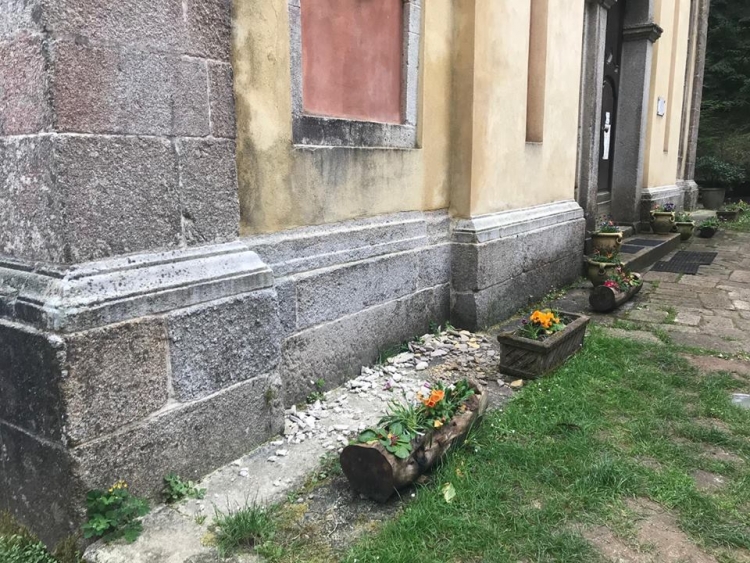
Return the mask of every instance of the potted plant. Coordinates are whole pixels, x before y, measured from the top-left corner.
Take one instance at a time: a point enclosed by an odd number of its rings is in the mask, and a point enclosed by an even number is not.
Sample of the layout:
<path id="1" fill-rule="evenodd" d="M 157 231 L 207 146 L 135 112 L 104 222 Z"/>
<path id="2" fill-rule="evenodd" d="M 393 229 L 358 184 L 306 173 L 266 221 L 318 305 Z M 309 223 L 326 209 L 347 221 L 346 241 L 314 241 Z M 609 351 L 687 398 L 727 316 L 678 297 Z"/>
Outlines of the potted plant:
<path id="1" fill-rule="evenodd" d="M 636 273 L 631 273 L 625 266 L 619 266 L 615 270 L 605 281 L 603 285 L 594 288 L 590 295 L 589 302 L 593 310 L 600 312 L 608 312 L 613 310 L 629 300 L 641 290 L 643 283 L 640 274 Z"/>
<path id="2" fill-rule="evenodd" d="M 666 203 L 664 204 L 655 206 L 650 213 L 650 223 L 652 231 L 656 234 L 669 234 L 675 225 L 675 216 L 676 206 L 672 203 Z"/>
<path id="3" fill-rule="evenodd" d="M 391 403 L 386 414 L 375 427 L 368 428 L 359 435 L 355 442 L 344 448 L 340 455 L 341 467 L 353 489 L 379 502 L 385 502 L 399 489 L 414 482 L 423 473 L 433 467 L 454 444 L 460 443 L 487 407 L 488 397 L 476 382 L 464 380 L 451 385 L 425 383 L 415 403 Z"/>
<path id="4" fill-rule="evenodd" d="M 515 331 L 497 335 L 501 346 L 500 372 L 527 379 L 535 379 L 558 367 L 581 348 L 589 318 L 583 315 L 545 310 L 536 310 L 527 319 L 523 319 L 522 326 Z"/>
<path id="5" fill-rule="evenodd" d="M 703 156 L 696 161 L 696 175 L 698 179 L 703 206 L 708 209 L 720 209 L 723 204 L 726 193 L 726 189 L 734 185 L 743 183 L 745 179 L 745 173 L 742 167 L 722 160 L 713 156 Z"/>
<path id="6" fill-rule="evenodd" d="M 623 237 L 622 233 L 619 228 L 610 217 L 604 217 L 599 221 L 597 230 L 592 233 L 592 245 L 595 250 L 607 252 L 618 252 L 621 245 Z"/>
<path id="7" fill-rule="evenodd" d="M 739 204 L 734 203 L 732 204 L 728 204 L 724 206 L 719 210 L 715 213 L 720 222 L 721 221 L 729 222 L 734 221 L 738 219 L 742 209 Z"/>
<path id="8" fill-rule="evenodd" d="M 675 219 L 676 231 L 680 233 L 682 241 L 687 241 L 692 237 L 695 228 L 695 224 L 690 213 L 684 212 L 676 213 Z"/>
<path id="9" fill-rule="evenodd" d="M 586 270 L 588 278 L 595 287 L 602 285 L 611 274 L 617 266 L 621 265 L 619 253 L 615 252 L 608 252 L 596 251 L 590 256 L 586 258 L 587 266 Z"/>
<path id="10" fill-rule="evenodd" d="M 714 217 L 703 220 L 698 227 L 699 232 L 699 236 L 703 238 L 712 238 L 716 233 L 719 229 L 719 221 Z"/>

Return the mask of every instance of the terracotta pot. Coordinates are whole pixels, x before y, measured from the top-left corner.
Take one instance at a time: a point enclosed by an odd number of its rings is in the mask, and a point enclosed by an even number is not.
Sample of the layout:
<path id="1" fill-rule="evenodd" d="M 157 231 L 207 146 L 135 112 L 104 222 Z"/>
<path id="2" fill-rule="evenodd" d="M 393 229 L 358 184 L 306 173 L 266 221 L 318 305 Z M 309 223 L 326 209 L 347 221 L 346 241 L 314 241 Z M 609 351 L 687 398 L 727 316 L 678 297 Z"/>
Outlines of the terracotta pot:
<path id="1" fill-rule="evenodd" d="M 608 233 L 594 232 L 592 235 L 592 245 L 595 250 L 599 250 L 605 253 L 613 253 L 618 252 L 622 242 L 623 236 L 621 232 L 613 233 Z"/>
<path id="2" fill-rule="evenodd" d="M 695 222 L 677 222 L 676 225 L 677 232 L 679 232 L 681 236 L 681 241 L 686 241 L 690 239 L 693 235 L 695 227 Z"/>
<path id="3" fill-rule="evenodd" d="M 704 208 L 713 210 L 720 209 L 724 202 L 726 192 L 725 188 L 700 188 L 700 193 Z"/>
<path id="4" fill-rule="evenodd" d="M 669 234 L 672 230 L 675 224 L 675 212 L 662 212 L 652 211 L 651 216 L 650 223 L 652 231 L 656 234 Z"/>
<path id="5" fill-rule="evenodd" d="M 619 262 L 615 263 L 607 263 L 597 262 L 591 259 L 587 259 L 587 276 L 595 288 L 596 287 L 603 285 L 606 280 L 620 264 Z"/>
<path id="6" fill-rule="evenodd" d="M 718 230 L 718 228 L 712 227 L 704 227 L 699 229 L 699 236 L 702 238 L 711 238 L 715 235 Z"/>

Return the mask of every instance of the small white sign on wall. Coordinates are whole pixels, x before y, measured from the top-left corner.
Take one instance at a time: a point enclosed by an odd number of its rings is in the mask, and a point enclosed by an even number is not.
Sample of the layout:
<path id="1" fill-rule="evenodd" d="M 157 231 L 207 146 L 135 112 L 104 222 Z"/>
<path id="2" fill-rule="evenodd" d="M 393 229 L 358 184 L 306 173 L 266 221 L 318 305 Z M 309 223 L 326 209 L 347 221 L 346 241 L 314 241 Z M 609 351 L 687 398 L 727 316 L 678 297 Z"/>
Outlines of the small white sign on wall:
<path id="1" fill-rule="evenodd" d="M 657 101 L 657 115 L 662 117 L 665 116 L 667 103 L 665 98 L 661 97 L 659 97 Z"/>

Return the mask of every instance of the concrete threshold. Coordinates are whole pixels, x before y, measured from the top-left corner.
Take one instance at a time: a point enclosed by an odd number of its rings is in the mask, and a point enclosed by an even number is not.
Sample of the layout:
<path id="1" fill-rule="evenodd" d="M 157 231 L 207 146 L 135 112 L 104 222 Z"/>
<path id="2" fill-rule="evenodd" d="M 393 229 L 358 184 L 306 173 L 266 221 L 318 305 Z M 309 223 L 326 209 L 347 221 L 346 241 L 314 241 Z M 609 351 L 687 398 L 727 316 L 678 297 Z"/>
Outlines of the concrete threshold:
<path id="1" fill-rule="evenodd" d="M 649 268 L 670 253 L 678 249 L 680 245 L 680 233 L 671 233 L 667 235 L 643 234 L 639 234 L 623 241 L 623 246 L 637 246 L 639 250 L 632 252 L 621 252 L 622 262 L 632 271 L 637 272 L 642 272 Z M 637 242 L 641 240 L 656 243 L 652 246 L 642 246 L 634 245 L 633 242 Z"/>

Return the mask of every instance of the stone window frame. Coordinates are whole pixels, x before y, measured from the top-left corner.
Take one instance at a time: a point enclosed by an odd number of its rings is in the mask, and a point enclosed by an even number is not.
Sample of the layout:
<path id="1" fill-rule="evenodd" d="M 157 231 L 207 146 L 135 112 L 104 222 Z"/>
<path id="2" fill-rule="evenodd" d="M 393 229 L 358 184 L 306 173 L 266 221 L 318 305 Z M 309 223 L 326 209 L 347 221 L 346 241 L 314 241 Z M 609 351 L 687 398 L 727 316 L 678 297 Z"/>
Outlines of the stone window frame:
<path id="1" fill-rule="evenodd" d="M 417 132 L 421 26 L 421 0 L 402 0 L 404 8 L 402 61 L 401 124 L 396 124 L 331 117 L 314 116 L 304 113 L 303 102 L 301 0 L 289 0 L 291 81 L 292 99 L 292 140 L 295 145 L 306 146 L 384 148 L 412 149 L 417 147 Z"/>

